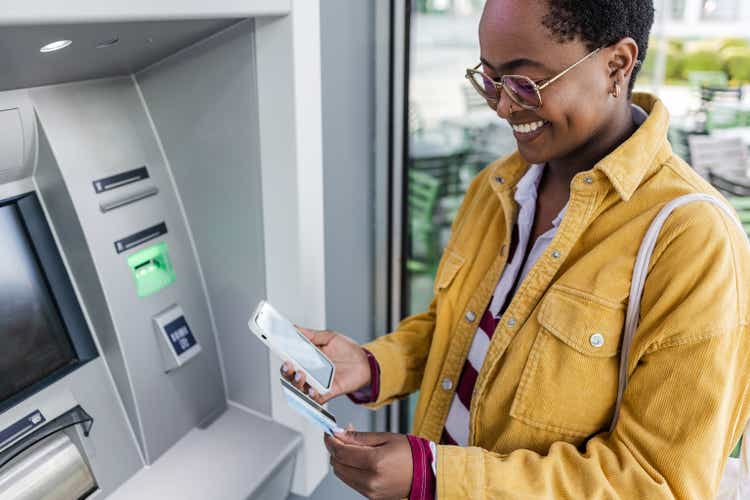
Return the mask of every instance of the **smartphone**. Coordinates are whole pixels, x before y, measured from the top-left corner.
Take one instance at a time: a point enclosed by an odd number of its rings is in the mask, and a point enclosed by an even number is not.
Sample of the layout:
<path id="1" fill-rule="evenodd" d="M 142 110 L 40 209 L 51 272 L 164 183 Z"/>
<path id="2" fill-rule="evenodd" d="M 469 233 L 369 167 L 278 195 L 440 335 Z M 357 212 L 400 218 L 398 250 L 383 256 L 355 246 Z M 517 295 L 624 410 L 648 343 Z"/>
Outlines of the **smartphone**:
<path id="1" fill-rule="evenodd" d="M 307 418 L 322 429 L 326 433 L 333 436 L 335 433 L 344 431 L 337 425 L 334 415 L 329 412 L 323 407 L 300 391 L 297 388 L 282 377 L 280 380 L 288 403 L 293 409 Z"/>
<path id="2" fill-rule="evenodd" d="M 333 363 L 288 320 L 267 302 L 263 300 L 259 304 L 248 323 L 249 329 L 267 346 L 278 356 L 294 365 L 296 370 L 303 372 L 306 377 L 306 382 L 320 394 L 325 394 L 330 391 L 335 371 Z"/>

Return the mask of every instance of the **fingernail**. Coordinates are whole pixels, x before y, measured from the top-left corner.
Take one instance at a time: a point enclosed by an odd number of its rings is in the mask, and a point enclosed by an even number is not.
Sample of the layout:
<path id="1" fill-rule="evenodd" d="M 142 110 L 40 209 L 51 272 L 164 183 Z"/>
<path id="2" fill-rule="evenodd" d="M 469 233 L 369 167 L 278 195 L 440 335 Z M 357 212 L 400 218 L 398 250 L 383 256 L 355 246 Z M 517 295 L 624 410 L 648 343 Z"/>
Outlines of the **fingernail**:
<path id="1" fill-rule="evenodd" d="M 299 382 L 301 378 L 301 375 L 298 371 L 294 376 L 294 380 L 297 382 Z"/>
<path id="2" fill-rule="evenodd" d="M 311 387 L 308 391 L 308 393 L 311 397 L 315 397 L 316 393 L 314 389 L 312 388 Z"/>
<path id="3" fill-rule="evenodd" d="M 283 373 L 287 373 L 289 369 L 286 363 L 284 363 L 283 365 L 282 363 L 282 368 L 281 368 Z"/>

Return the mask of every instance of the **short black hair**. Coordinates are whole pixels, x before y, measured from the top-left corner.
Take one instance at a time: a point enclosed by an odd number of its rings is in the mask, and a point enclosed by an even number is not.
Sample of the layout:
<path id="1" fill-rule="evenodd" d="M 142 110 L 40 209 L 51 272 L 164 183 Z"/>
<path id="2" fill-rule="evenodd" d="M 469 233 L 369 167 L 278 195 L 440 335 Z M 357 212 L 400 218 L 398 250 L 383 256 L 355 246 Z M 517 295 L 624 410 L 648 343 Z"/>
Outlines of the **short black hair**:
<path id="1" fill-rule="evenodd" d="M 651 28 L 654 21 L 654 9 L 653 0 L 545 0 L 549 7 L 549 12 L 543 19 L 543 25 L 548 28 L 560 43 L 568 42 L 579 39 L 588 45 L 590 50 L 611 45 L 626 37 L 631 37 L 636 41 L 639 50 L 638 62 L 632 72 L 629 88 L 630 93 L 646 56 Z"/>

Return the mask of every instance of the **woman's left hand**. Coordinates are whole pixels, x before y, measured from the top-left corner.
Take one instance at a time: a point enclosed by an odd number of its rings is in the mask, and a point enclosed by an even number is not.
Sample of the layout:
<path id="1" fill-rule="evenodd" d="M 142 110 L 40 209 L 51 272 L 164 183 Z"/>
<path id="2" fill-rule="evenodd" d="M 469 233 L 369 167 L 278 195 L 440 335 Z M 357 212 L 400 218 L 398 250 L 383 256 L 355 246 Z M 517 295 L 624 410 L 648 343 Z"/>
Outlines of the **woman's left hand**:
<path id="1" fill-rule="evenodd" d="M 363 495 L 371 499 L 401 499 L 409 496 L 412 480 L 413 469 L 411 448 L 407 436 L 399 434 L 346 431 L 333 436 L 325 435 L 324 440 L 331 457 L 331 464 L 337 477 Z"/>

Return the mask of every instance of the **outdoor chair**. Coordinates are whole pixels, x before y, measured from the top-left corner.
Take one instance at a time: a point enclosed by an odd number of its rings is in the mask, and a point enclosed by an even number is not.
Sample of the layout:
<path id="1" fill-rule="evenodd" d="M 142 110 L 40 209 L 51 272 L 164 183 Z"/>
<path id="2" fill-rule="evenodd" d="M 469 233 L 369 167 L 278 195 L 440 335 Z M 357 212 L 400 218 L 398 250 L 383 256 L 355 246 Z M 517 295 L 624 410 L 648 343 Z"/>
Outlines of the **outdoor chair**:
<path id="1" fill-rule="evenodd" d="M 410 171 L 408 175 L 408 220 L 410 231 L 410 254 L 407 260 L 407 268 L 410 272 L 434 274 L 437 266 L 439 250 L 437 246 L 437 229 L 434 222 L 434 215 L 440 189 L 440 180 L 426 173 Z"/>
<path id="2" fill-rule="evenodd" d="M 748 157 L 747 148 L 740 138 L 719 138 L 706 135 L 689 135 L 688 139 L 691 164 L 696 171 L 705 178 L 709 179 L 709 172 L 717 174 L 724 170 L 734 170 L 743 169 L 748 166 Z"/>

